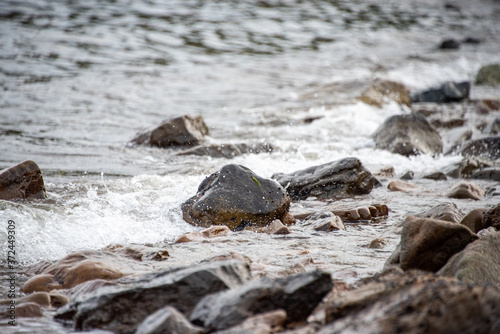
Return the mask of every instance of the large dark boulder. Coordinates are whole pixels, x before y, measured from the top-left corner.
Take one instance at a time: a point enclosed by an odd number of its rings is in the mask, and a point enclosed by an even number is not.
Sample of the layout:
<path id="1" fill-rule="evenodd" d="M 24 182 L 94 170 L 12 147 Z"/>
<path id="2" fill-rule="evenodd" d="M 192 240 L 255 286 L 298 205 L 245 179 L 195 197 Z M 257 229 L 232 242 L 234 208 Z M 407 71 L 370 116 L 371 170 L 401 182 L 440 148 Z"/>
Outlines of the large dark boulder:
<path id="1" fill-rule="evenodd" d="M 445 266 L 438 271 L 438 274 L 452 276 L 464 282 L 479 285 L 492 284 L 500 286 L 500 232 L 486 235 L 480 239 L 470 244 L 463 250 L 452 257 Z"/>
<path id="2" fill-rule="evenodd" d="M 352 157 L 320 165 L 311 167 L 288 174 L 275 174 L 271 177 L 278 181 L 288 192 L 293 200 L 303 200 L 309 197 L 316 197 L 320 199 L 341 198 L 357 195 L 369 194 L 374 186 L 375 179 L 371 173 L 364 167 L 359 159 Z"/>
<path id="3" fill-rule="evenodd" d="M 266 278 L 248 283 L 242 286 L 223 292 L 207 296 L 201 300 L 193 311 L 190 318 L 191 322 L 197 325 L 205 327 L 208 331 L 223 330 L 236 325 L 254 315 L 280 309 L 286 310 L 287 322 L 304 322 L 317 305 L 332 288 L 331 275 L 325 272 L 313 271 L 294 276 L 273 280 Z"/>
<path id="4" fill-rule="evenodd" d="M 483 138 L 469 141 L 463 144 L 461 148 L 461 152 L 463 156 L 468 157 L 480 157 L 488 159 L 495 160 L 500 158 L 500 136 L 491 136 L 489 137 Z"/>
<path id="5" fill-rule="evenodd" d="M 197 194 L 182 204 L 183 219 L 192 224 L 207 227 L 214 225 L 225 225 L 234 230 L 238 230 L 250 225 L 264 226 L 276 219 L 282 219 L 289 209 L 290 198 L 284 188 L 274 180 L 262 178 L 243 166 L 231 164 L 223 167 L 217 172 L 210 175 L 199 186 Z"/>
<path id="6" fill-rule="evenodd" d="M 500 85 L 500 64 L 492 64 L 481 67 L 476 76 L 476 84 L 481 85 L 488 85 L 493 86 Z"/>
<path id="7" fill-rule="evenodd" d="M 459 224 L 446 221 L 428 218 L 419 218 L 412 216 L 408 216 L 404 222 L 400 243 L 386 263 L 386 266 L 395 265 L 399 266 L 402 270 L 416 269 L 435 272 L 445 265 L 452 256 L 462 250 L 470 243 L 478 238 L 470 229 L 465 226 Z"/>
<path id="8" fill-rule="evenodd" d="M 433 88 L 419 92 L 411 94 L 411 101 L 414 103 L 425 102 L 438 103 L 442 103 L 457 102 L 468 98 L 470 89 L 470 82 L 446 82 L 439 87 Z"/>
<path id="9" fill-rule="evenodd" d="M 204 136 L 208 134 L 208 129 L 201 116 L 193 117 L 186 115 L 183 116 L 167 120 L 154 129 L 138 134 L 132 141 L 133 144 L 155 146 L 164 148 L 171 147 L 175 147 L 196 146 L 203 142 Z"/>
<path id="10" fill-rule="evenodd" d="M 473 286 L 460 282 L 455 279 L 411 271 L 403 274 L 389 273 L 388 277 L 377 277 L 359 288 L 334 296 L 326 306 L 326 319 L 329 324 L 314 333 L 322 334 L 339 334 L 354 333 L 377 334 L 392 334 L 405 333 L 410 334 L 433 333 L 497 333 L 500 328 L 500 288 L 496 286 Z"/>
<path id="11" fill-rule="evenodd" d="M 219 261 L 189 267 L 158 272 L 142 275 L 133 280 L 128 280 L 117 286 L 100 289 L 91 294 L 78 298 L 59 310 L 55 316 L 56 320 L 73 323 L 74 329 L 80 331 L 88 331 L 96 328 L 111 331 L 117 333 L 133 333 L 138 325 L 142 323 L 148 316 L 166 305 L 174 307 L 188 318 L 195 305 L 205 296 L 229 288 L 233 288 L 251 279 L 248 264 L 237 261 Z"/>
<path id="12" fill-rule="evenodd" d="M 46 195 L 44 183 L 41 171 L 37 164 L 32 161 L 25 161 L 17 165 L 0 171 L 0 200 L 27 199 L 43 199 L 47 197 Z"/>
<path id="13" fill-rule="evenodd" d="M 433 126 L 421 115 L 417 113 L 412 113 L 405 115 L 398 115 L 392 116 L 385 120 L 383 124 L 378 128 L 372 136 L 375 142 L 376 147 L 380 149 L 384 149 L 388 151 L 406 156 L 417 155 L 421 153 L 428 154 L 437 154 L 442 153 L 443 147 L 441 136 Z"/>

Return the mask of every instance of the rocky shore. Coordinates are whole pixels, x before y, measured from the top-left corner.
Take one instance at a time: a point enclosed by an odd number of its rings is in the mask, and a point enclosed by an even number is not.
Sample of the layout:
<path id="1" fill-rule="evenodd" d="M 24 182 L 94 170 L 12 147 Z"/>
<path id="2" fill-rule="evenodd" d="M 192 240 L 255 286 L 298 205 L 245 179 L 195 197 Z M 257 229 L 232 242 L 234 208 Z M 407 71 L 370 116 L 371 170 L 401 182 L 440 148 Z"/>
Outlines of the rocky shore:
<path id="1" fill-rule="evenodd" d="M 23 268 L 18 278 L 19 298 L 8 299 L 4 290 L 0 302 L 1 332 L 60 333 L 90 332 L 101 333 L 379 333 L 498 333 L 500 329 L 500 209 L 499 201 L 500 157 L 499 116 L 492 124 L 484 121 L 500 113 L 500 100 L 469 100 L 470 82 L 448 83 L 420 92 L 410 92 L 400 83 L 377 80 L 355 97 L 358 101 L 381 107 L 390 100 L 412 111 L 389 117 L 372 135 L 376 148 L 407 157 L 424 154 L 438 156 L 443 154 L 463 156 L 460 162 L 425 175 L 415 175 L 411 170 L 397 176 L 392 166 L 370 171 L 357 157 L 348 157 L 288 173 L 277 172 L 269 178 L 258 175 L 245 166 L 229 163 L 202 180 L 196 193 L 181 205 L 184 221 L 197 227 L 196 231 L 180 235 L 175 241 L 158 244 L 114 244 L 98 250 L 83 250 L 72 253 L 57 261 L 45 261 Z M 140 145 L 160 147 L 178 154 L 230 158 L 245 154 L 272 153 L 273 145 L 233 144 L 217 146 L 205 144 L 208 128 L 202 118 L 186 116 L 164 121 L 154 129 L 139 134 L 130 142 L 131 149 Z M 374 235 L 370 242 L 356 247 L 374 252 L 382 249 L 386 260 L 383 270 L 358 279 L 357 274 L 332 275 L 331 264 L 342 259 L 315 261 L 309 252 L 335 247 L 336 235 L 355 229 L 369 229 L 378 224 L 398 234 L 399 243 L 394 249 L 388 245 L 389 238 Z M 0 199 L 27 204 L 48 201 L 41 171 L 34 161 L 26 161 L 0 172 Z M 260 235 L 283 243 L 264 258 L 232 246 Z M 392 209 L 386 195 L 395 191 L 408 208 L 415 198 L 428 198 L 425 210 L 406 209 L 405 214 Z M 286 268 L 273 267 L 272 257 L 283 251 L 290 260 Z M 485 74 L 486 69 L 478 73 L 478 82 L 496 80 L 496 74 Z M 15 327 L 8 325 L 11 301 L 15 300 Z M 177 257 L 180 252 L 191 254 L 191 263 L 181 263 Z M 196 244 L 211 251 L 198 254 L 189 246 Z M 312 247 L 312 239 L 322 240 Z M 213 256 L 213 249 L 222 250 Z M 388 217 L 395 223 L 387 225 Z"/>

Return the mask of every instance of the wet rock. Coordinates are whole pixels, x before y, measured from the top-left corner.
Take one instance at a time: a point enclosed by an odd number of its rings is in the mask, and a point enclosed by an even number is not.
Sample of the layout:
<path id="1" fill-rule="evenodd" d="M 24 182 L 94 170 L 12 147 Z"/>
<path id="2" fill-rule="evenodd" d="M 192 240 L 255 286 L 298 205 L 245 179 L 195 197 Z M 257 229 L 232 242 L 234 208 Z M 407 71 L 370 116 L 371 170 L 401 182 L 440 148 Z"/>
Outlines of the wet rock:
<path id="1" fill-rule="evenodd" d="M 500 84 L 500 64 L 492 64 L 481 67 L 476 76 L 476 84 L 481 85 L 486 85 L 495 86 Z"/>
<path id="2" fill-rule="evenodd" d="M 408 192 L 414 191 L 417 187 L 417 186 L 411 183 L 400 180 L 393 180 L 388 184 L 387 188 L 391 191 L 395 191 Z"/>
<path id="3" fill-rule="evenodd" d="M 223 236 L 229 235 L 232 231 L 226 226 L 213 226 L 208 228 L 201 231 L 191 232 L 185 234 L 176 239 L 174 243 L 183 243 L 187 242 L 200 241 L 206 239 Z"/>
<path id="4" fill-rule="evenodd" d="M 460 224 L 468 227 L 472 232 L 477 233 L 481 230 L 485 228 L 483 221 L 483 213 L 488 209 L 484 208 L 479 208 L 477 209 L 472 210 L 461 220 Z"/>
<path id="5" fill-rule="evenodd" d="M 443 40 L 439 46 L 439 49 L 448 50 L 456 50 L 460 48 L 460 41 L 453 39 L 445 39 L 447 40 Z"/>
<path id="6" fill-rule="evenodd" d="M 437 154 L 442 153 L 443 146 L 441 137 L 435 128 L 422 116 L 417 113 L 413 113 L 405 115 L 398 115 L 392 116 L 385 120 L 383 124 L 378 128 L 372 136 L 375 142 L 376 148 L 387 150 L 391 152 L 407 156 L 422 154 Z"/>
<path id="7" fill-rule="evenodd" d="M 271 177 L 278 181 L 288 192 L 293 200 L 303 200 L 309 197 L 316 197 L 320 199 L 341 198 L 357 195 L 369 194 L 373 188 L 374 182 L 374 177 L 362 164 L 358 158 L 346 158 L 343 159 L 297 171 L 289 174 L 276 174 Z"/>
<path id="8" fill-rule="evenodd" d="M 443 128 L 450 129 L 460 127 L 465 125 L 465 120 L 459 118 L 459 119 L 442 120 L 438 119 L 431 121 L 431 123 L 434 127 L 439 128 Z"/>
<path id="9" fill-rule="evenodd" d="M 442 220 L 451 222 L 455 223 L 459 223 L 464 217 L 464 215 L 454 203 L 449 202 L 445 202 L 437 205 L 423 212 L 414 215 L 415 217 L 426 218 L 430 218 Z"/>
<path id="10" fill-rule="evenodd" d="M 373 249 L 380 249 L 384 248 L 387 244 L 387 242 L 385 239 L 381 238 L 376 238 L 369 243 L 368 248 Z"/>
<path id="11" fill-rule="evenodd" d="M 500 168 L 485 168 L 483 169 L 477 170 L 473 173 L 471 177 L 474 179 L 480 179 L 487 180 L 500 181 Z"/>
<path id="12" fill-rule="evenodd" d="M 428 174 L 422 177 L 425 179 L 428 179 L 437 181 L 442 180 L 447 180 L 447 176 L 444 173 L 440 172 L 433 172 L 435 173 Z"/>
<path id="13" fill-rule="evenodd" d="M 37 303 L 33 302 L 26 302 L 22 303 L 15 304 L 14 321 L 17 318 L 34 318 L 43 317 L 44 313 L 41 305 Z M 3 319 L 9 318 L 10 312 L 7 305 L 0 305 L 0 317 Z"/>
<path id="14" fill-rule="evenodd" d="M 230 252 L 218 255 L 213 256 L 213 257 L 202 260 L 201 263 L 208 262 L 222 261 L 235 260 L 246 263 L 249 265 L 253 262 L 252 261 L 248 256 L 232 251 L 230 251 Z"/>
<path id="15" fill-rule="evenodd" d="M 284 278 L 273 280 L 266 278 L 256 281 L 252 281 L 240 287 L 208 296 L 201 300 L 193 311 L 190 318 L 192 323 L 205 327 L 208 331 L 221 330 L 227 329 L 241 323 L 246 319 L 254 315 L 281 309 L 285 310 L 287 315 L 287 322 L 304 322 L 317 305 L 332 287 L 331 275 L 324 272 L 314 271 Z"/>
<path id="16" fill-rule="evenodd" d="M 161 334 L 165 333 L 194 334 L 201 334 L 205 332 L 202 328 L 193 325 L 186 319 L 184 315 L 174 308 L 170 306 L 166 306 L 161 308 L 146 318 L 138 327 L 134 334 Z"/>
<path id="17" fill-rule="evenodd" d="M 500 118 L 498 117 L 491 122 L 491 123 L 487 125 L 483 132 L 487 134 L 495 135 L 500 134 Z"/>
<path id="18" fill-rule="evenodd" d="M 278 235 L 285 234 L 289 234 L 291 233 L 289 228 L 283 224 L 280 220 L 277 219 L 273 221 L 268 225 L 263 227 L 249 226 L 245 227 L 244 231 L 251 231 L 269 234 L 274 234 Z"/>
<path id="19" fill-rule="evenodd" d="M 367 207 L 361 207 L 353 209 L 346 210 L 332 209 L 332 213 L 340 217 L 344 222 L 355 221 L 377 220 L 381 219 L 385 219 L 388 215 L 389 208 L 384 204 L 373 204 Z"/>
<path id="20" fill-rule="evenodd" d="M 480 158 L 466 158 L 460 162 L 449 166 L 444 169 L 445 175 L 455 178 L 470 178 L 477 171 L 492 166 L 491 162 L 485 160 Z"/>
<path id="21" fill-rule="evenodd" d="M 427 102 L 436 103 L 444 103 L 455 102 L 463 100 L 469 97 L 470 86 L 469 82 L 447 82 L 439 87 L 430 89 L 412 94 L 411 95 L 411 99 L 413 103 Z"/>
<path id="22" fill-rule="evenodd" d="M 290 226 L 295 224 L 296 223 L 296 219 L 294 215 L 293 216 L 290 212 L 286 212 L 288 213 L 285 213 L 281 220 L 284 225 L 286 226 Z"/>
<path id="23" fill-rule="evenodd" d="M 98 279 L 111 280 L 120 278 L 129 275 L 153 270 L 153 266 L 145 261 L 152 260 L 157 256 L 165 258 L 165 254 L 166 250 L 143 246 L 136 248 L 132 245 L 128 247 L 118 247 L 113 250 L 105 251 L 95 251 L 91 250 L 75 252 L 67 256 L 44 269 L 41 274 L 30 278 L 22 287 L 22 292 L 29 293 L 37 291 L 44 292 L 49 292 L 55 289 L 70 289 L 84 282 Z"/>
<path id="24" fill-rule="evenodd" d="M 15 299 L 15 303 L 16 307 L 20 305 L 27 304 L 37 304 L 41 308 L 58 308 L 66 305 L 69 301 L 68 297 L 57 293 L 36 292 L 23 297 Z M 4 300 L 0 300 L 0 313 L 8 313 L 8 308 L 11 304 L 12 299 L 6 299 Z M 40 313 L 35 305 L 27 308 L 27 310 L 36 310 L 37 317 Z"/>
<path id="25" fill-rule="evenodd" d="M 383 80 L 377 79 L 372 82 L 372 84 L 360 95 L 359 100 L 367 104 L 375 106 L 381 108 L 383 104 L 390 100 L 397 102 L 398 104 L 410 106 L 411 101 L 408 89 L 403 84 L 396 82 L 388 80 Z"/>
<path id="26" fill-rule="evenodd" d="M 258 314 L 249 318 L 248 318 L 238 325 L 222 331 L 218 331 L 217 334 L 266 334 L 279 332 L 283 329 L 283 325 L 287 317 L 286 311 L 280 309 L 261 314 Z"/>
<path id="27" fill-rule="evenodd" d="M 322 211 L 313 214 L 307 217 L 304 221 L 304 225 L 312 227 L 315 231 L 323 231 L 327 232 L 339 230 L 346 230 L 345 226 L 341 218 L 329 211 Z"/>
<path id="28" fill-rule="evenodd" d="M 390 277 L 390 280 L 381 280 L 368 283 L 371 287 L 362 287 L 339 296 L 332 305 L 327 305 L 327 320 L 330 324 L 320 329 L 317 333 L 324 334 L 357 333 L 382 333 L 386 334 L 407 333 L 411 334 L 424 333 L 493 333 L 497 328 L 500 315 L 500 288 L 493 286 L 471 286 L 450 278 L 411 272 L 399 277 Z"/>
<path id="29" fill-rule="evenodd" d="M 182 204 L 183 219 L 191 224 L 208 227 L 212 225 L 226 225 L 232 230 L 238 230 L 250 225 L 264 226 L 276 219 L 280 219 L 289 211 L 290 199 L 285 189 L 274 180 L 262 178 L 243 166 L 231 164 L 223 167 L 217 172 L 210 175 L 199 186 L 197 194 Z"/>
<path id="30" fill-rule="evenodd" d="M 442 269 L 437 273 L 441 275 L 452 276 L 465 283 L 469 283 L 477 285 L 481 285 L 492 284 L 500 286 L 500 232 L 485 236 L 470 244 L 462 251 L 454 255 Z"/>
<path id="31" fill-rule="evenodd" d="M 407 172 L 399 178 L 402 180 L 412 180 L 414 177 L 414 172 L 412 171 L 407 171 Z"/>
<path id="32" fill-rule="evenodd" d="M 448 132 L 447 136 L 448 140 L 451 144 L 449 150 L 445 153 L 448 155 L 457 152 L 460 147 L 467 141 L 471 139 L 473 133 L 471 129 L 463 127 L 455 129 L 454 129 Z"/>
<path id="33" fill-rule="evenodd" d="M 500 196 L 500 185 L 496 185 L 498 186 L 493 186 L 488 188 L 486 192 L 486 195 L 490 197 Z"/>
<path id="34" fill-rule="evenodd" d="M 374 173 L 373 175 L 379 178 L 394 178 L 395 176 L 395 172 L 394 167 L 390 166 L 387 166 Z"/>
<path id="35" fill-rule="evenodd" d="M 461 152 L 464 157 L 480 157 L 492 160 L 500 159 L 500 136 L 492 136 L 484 138 L 470 141 L 462 145 Z"/>
<path id="36" fill-rule="evenodd" d="M 152 130 L 138 134 L 132 141 L 133 144 L 142 145 L 147 145 L 165 148 L 174 147 L 196 146 L 203 142 L 204 136 L 208 134 L 208 129 L 201 116 L 193 117 L 186 115 L 165 121 L 157 127 Z"/>
<path id="37" fill-rule="evenodd" d="M 44 183 L 41 171 L 37 164 L 32 161 L 25 161 L 17 165 L 0 171 L 0 200 L 31 199 L 43 199 L 47 197 L 46 195 Z"/>
<path id="38" fill-rule="evenodd" d="M 203 146 L 199 146 L 179 152 L 178 155 L 188 155 L 209 156 L 215 158 L 228 158 L 228 159 L 245 154 L 249 154 L 268 153 L 274 151 L 274 147 L 270 144 L 264 143 L 258 143 L 250 145 L 243 143 L 238 144 L 227 144 L 217 145 Z"/>
<path id="39" fill-rule="evenodd" d="M 95 328 L 122 333 L 133 333 L 136 329 L 147 317 L 166 305 L 172 306 L 188 317 L 198 301 L 205 296 L 230 288 L 234 288 L 250 279 L 248 264 L 236 261 L 206 263 L 195 266 L 145 274 L 136 278 L 125 281 L 122 285 L 95 291 L 92 295 L 74 301 L 59 310 L 55 316 L 56 320 L 73 322 L 75 331 L 88 331 Z"/>
<path id="40" fill-rule="evenodd" d="M 492 227 L 496 228 L 495 229 L 500 231 L 500 205 L 498 205 L 484 212 L 483 217 L 483 221 L 485 228 Z"/>
<path id="41" fill-rule="evenodd" d="M 424 218 L 419 218 L 411 216 L 404 221 L 400 244 L 396 250 L 386 263 L 386 266 L 397 265 L 403 270 L 416 269 L 435 272 L 445 265 L 449 258 L 453 255 L 464 249 L 466 245 L 477 239 L 477 236 L 466 227 L 459 224 L 436 219 Z"/>
<path id="42" fill-rule="evenodd" d="M 478 200 L 484 197 L 485 191 L 479 186 L 473 183 L 469 182 L 462 181 L 455 185 L 454 185 L 450 192 L 446 196 L 450 198 L 465 199 L 469 199 Z"/>

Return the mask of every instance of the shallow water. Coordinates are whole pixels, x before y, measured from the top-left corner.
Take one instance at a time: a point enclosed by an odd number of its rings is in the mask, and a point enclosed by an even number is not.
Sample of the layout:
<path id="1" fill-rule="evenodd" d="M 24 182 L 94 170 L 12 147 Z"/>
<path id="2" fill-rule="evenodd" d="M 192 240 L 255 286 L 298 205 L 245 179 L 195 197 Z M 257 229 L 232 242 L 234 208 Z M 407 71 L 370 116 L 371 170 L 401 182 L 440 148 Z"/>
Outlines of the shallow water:
<path id="1" fill-rule="evenodd" d="M 389 116 L 410 111 L 390 101 L 380 108 L 349 100 L 349 92 L 329 91 L 328 87 L 336 83 L 384 78 L 402 82 L 414 91 L 452 80 L 472 80 L 482 65 L 500 62 L 500 5 L 498 1 L 454 1 L 455 8 L 440 1 L 182 1 L 22 1 L 0 2 L 0 169 L 28 159 L 36 161 L 43 171 L 49 199 L 33 203 L 0 202 L 1 227 L 10 219 L 16 221 L 19 261 L 25 266 L 41 260 L 56 260 L 73 251 L 83 249 L 99 249 L 110 244 L 147 243 L 162 245 L 195 228 L 182 220 L 180 204 L 194 194 L 203 178 L 228 163 L 242 164 L 265 177 L 356 155 L 372 172 L 389 165 L 394 167 L 398 177 L 410 169 L 419 177 L 461 160 L 461 156 L 420 156 L 408 158 L 375 149 L 370 135 Z M 328 270 L 347 281 L 379 271 L 399 240 L 399 222 L 407 215 L 449 200 L 443 196 L 455 181 L 415 180 L 420 189 L 412 194 L 390 193 L 384 187 L 375 189 L 370 195 L 339 201 L 338 205 L 352 208 L 373 203 L 386 203 L 391 210 L 388 221 L 371 224 L 347 225 L 347 231 L 325 234 L 309 231 L 298 223 L 289 236 L 271 236 L 249 232 L 235 233 L 212 242 L 175 245 L 171 251 L 171 266 L 187 264 L 215 254 L 234 251 L 246 254 L 256 263 L 255 273 L 274 273 L 297 264 Z M 160 123 L 163 119 L 182 114 L 202 115 L 210 130 L 207 143 L 269 142 L 277 148 L 272 154 L 246 155 L 231 159 L 176 155 L 170 150 L 126 145 L 136 133 Z M 444 38 L 480 38 L 481 44 L 463 44 L 459 50 L 441 51 L 436 48 Z M 497 203 L 496 198 L 486 197 L 482 201 L 453 200 L 464 211 Z M 500 98 L 499 89 L 473 87 L 472 98 Z M 382 235 L 388 243 L 381 251 L 367 248 L 368 242 Z M 307 201 L 293 204 L 292 213 L 317 204 Z M 308 125 L 299 121 L 316 115 L 322 118 Z M 6 248 L 6 229 L 1 228 L 0 243 Z M 477 182 L 486 189 L 493 182 Z"/>

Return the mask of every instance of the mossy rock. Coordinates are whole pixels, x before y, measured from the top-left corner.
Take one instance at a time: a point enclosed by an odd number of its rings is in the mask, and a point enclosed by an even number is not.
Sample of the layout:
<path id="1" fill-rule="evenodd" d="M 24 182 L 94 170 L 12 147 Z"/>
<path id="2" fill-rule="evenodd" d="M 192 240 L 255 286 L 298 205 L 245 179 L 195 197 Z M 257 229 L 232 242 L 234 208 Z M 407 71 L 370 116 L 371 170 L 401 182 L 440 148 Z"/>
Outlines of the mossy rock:
<path id="1" fill-rule="evenodd" d="M 484 66 L 479 70 L 479 71 L 476 77 L 476 84 L 481 85 L 486 85 L 495 86 L 500 84 L 500 64 L 492 64 Z"/>

